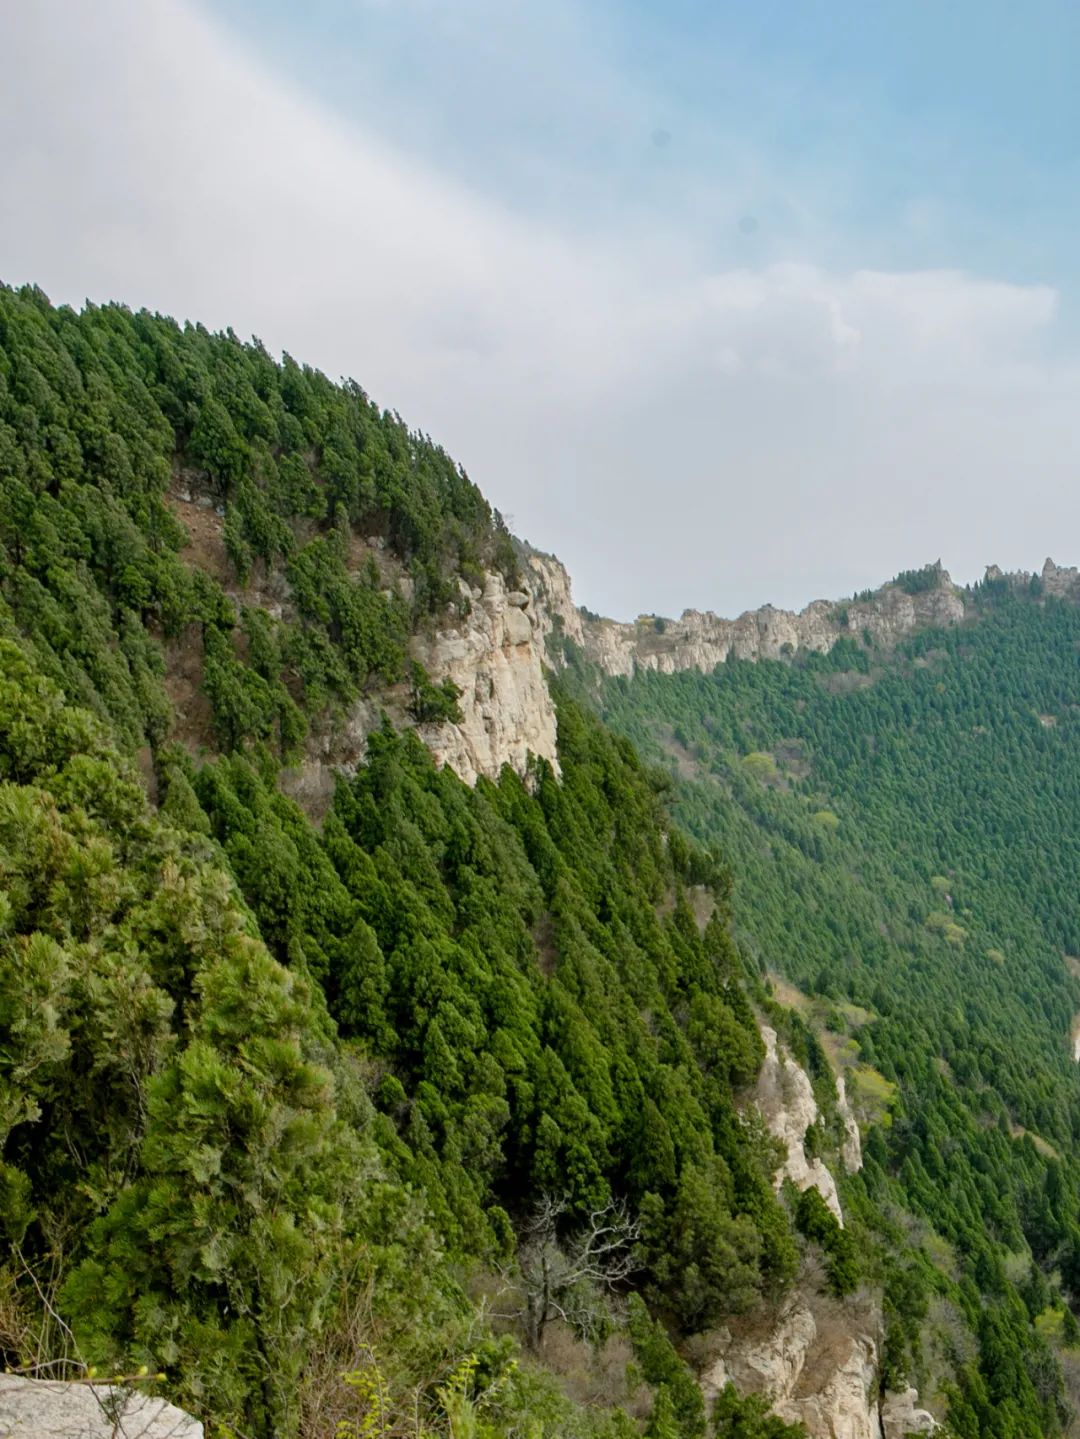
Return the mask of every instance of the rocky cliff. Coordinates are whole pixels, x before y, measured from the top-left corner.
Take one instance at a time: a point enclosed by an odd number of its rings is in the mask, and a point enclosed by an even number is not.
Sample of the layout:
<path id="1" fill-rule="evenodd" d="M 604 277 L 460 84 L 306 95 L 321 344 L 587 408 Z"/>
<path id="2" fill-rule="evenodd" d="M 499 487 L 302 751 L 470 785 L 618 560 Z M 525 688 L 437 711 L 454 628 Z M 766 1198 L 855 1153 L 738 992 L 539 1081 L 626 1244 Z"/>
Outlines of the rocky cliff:
<path id="1" fill-rule="evenodd" d="M 588 614 L 574 604 L 570 577 L 560 560 L 522 545 L 520 590 L 508 590 L 501 576 L 487 573 L 483 585 L 464 592 L 465 604 L 445 613 L 432 632 L 414 636 L 413 652 L 436 681 L 451 679 L 461 691 L 461 722 L 421 727 L 421 735 L 436 757 L 471 784 L 481 775 L 495 777 L 505 763 L 523 774 L 530 752 L 557 765 L 555 714 L 546 679 L 547 670 L 561 668 L 568 641 L 605 676 L 629 676 L 641 671 L 671 673 L 690 668 L 708 672 L 730 659 L 779 659 L 804 651 L 825 653 L 845 636 L 887 649 L 923 627 L 958 624 L 969 614 L 965 597 L 940 564 L 926 567 L 931 582 L 913 594 L 893 582 L 868 595 L 843 601 L 814 600 L 797 614 L 767 605 L 728 621 L 709 611 L 686 610 L 678 620 L 646 615 L 628 624 Z M 297 793 L 330 791 L 334 768 L 348 768 L 362 758 L 368 734 L 385 708 L 398 724 L 410 724 L 403 696 L 388 694 L 358 704 L 348 723 L 316 741 L 296 783 Z M 1006 583 L 1054 597 L 1080 600 L 1080 571 L 1047 561 L 1038 575 L 987 568 L 986 580 Z M 259 594 L 255 599 L 280 615 L 282 604 Z M 407 589 L 407 578 L 388 573 L 386 582 Z M 221 522 L 204 512 L 203 524 Z M 252 597 L 236 593 L 239 603 Z"/>
<path id="2" fill-rule="evenodd" d="M 776 659 L 804 650 L 826 653 L 841 637 L 869 638 L 887 648 L 922 626 L 955 624 L 964 618 L 965 604 L 946 571 L 937 565 L 932 585 L 912 595 L 894 583 L 885 585 L 869 597 L 839 602 L 815 600 L 797 614 L 767 605 L 728 621 L 709 611 L 686 610 L 678 620 L 646 615 L 629 624 L 594 617 L 583 620 L 581 645 L 588 659 L 609 675 L 630 675 L 643 669 L 669 673 L 692 668 L 708 672 L 732 657 L 743 659 Z M 550 570 L 555 562 L 549 561 L 545 580 L 547 593 L 562 593 Z M 563 626 L 570 631 L 563 613 Z"/>
<path id="3" fill-rule="evenodd" d="M 497 576 L 489 576 L 484 590 L 471 592 L 474 606 L 467 619 L 440 629 L 433 641 L 417 647 L 424 662 L 436 679 L 451 678 L 462 690 L 463 723 L 443 726 L 424 735 L 436 756 L 472 783 L 479 774 L 494 775 L 504 762 L 521 771 L 528 750 L 553 760 L 555 749 L 554 715 L 543 676 L 544 667 L 560 667 L 565 641 L 571 642 L 606 676 L 629 676 L 644 669 L 670 673 L 693 667 L 706 673 L 730 659 L 776 659 L 802 651 L 827 652 L 841 637 L 869 638 L 886 648 L 923 626 L 957 624 L 965 615 L 964 600 L 940 565 L 933 567 L 933 584 L 913 595 L 894 584 L 885 585 L 870 597 L 837 603 L 817 599 L 797 614 L 767 606 L 729 621 L 709 612 L 687 610 L 678 620 L 644 616 L 629 624 L 586 614 L 573 603 L 570 577 L 559 560 L 522 546 L 523 590 L 507 595 Z"/>
<path id="4" fill-rule="evenodd" d="M 823 1295 L 807 1277 L 779 1312 L 764 1311 L 747 1317 L 712 1335 L 710 1357 L 700 1379 L 707 1399 L 714 1398 L 729 1381 L 741 1392 L 768 1395 L 773 1413 L 788 1423 L 803 1422 L 811 1439 L 904 1439 L 905 1435 L 931 1433 L 938 1427 L 933 1415 L 920 1407 L 915 1389 L 879 1397 L 877 1375 L 883 1333 L 880 1309 L 869 1298 L 857 1296 L 842 1303 Z"/>
<path id="5" fill-rule="evenodd" d="M 552 628 L 552 612 L 532 590 L 508 591 L 501 576 L 488 573 L 483 588 L 469 591 L 469 612 L 465 619 L 438 630 L 432 638 L 417 637 L 413 650 L 437 680 L 451 679 L 460 691 L 460 723 L 420 727 L 420 733 L 439 763 L 448 764 L 471 785 L 482 774 L 493 778 L 506 763 L 522 774 L 530 753 L 549 761 L 558 771 L 555 712 L 545 673 L 545 641 Z"/>
<path id="6" fill-rule="evenodd" d="M 901 1439 L 909 1433 L 930 1433 L 937 1425 L 931 1413 L 919 1407 L 917 1390 L 879 1396 L 878 1373 L 884 1325 L 879 1300 L 865 1291 L 841 1303 L 824 1293 L 811 1264 L 779 1309 L 766 1305 L 711 1335 L 701 1367 L 701 1383 L 707 1398 L 715 1397 L 729 1380 L 740 1391 L 767 1395 L 774 1413 L 788 1422 L 803 1422 L 811 1439 Z M 778 1187 L 788 1178 L 800 1189 L 815 1186 L 842 1226 L 843 1216 L 835 1176 L 821 1158 L 807 1156 L 806 1132 L 821 1116 L 810 1079 L 780 1043 L 774 1028 L 761 1024 L 766 1054 L 752 1099 L 770 1131 L 783 1145 L 787 1156 L 774 1177 Z M 844 1129 L 839 1160 L 850 1174 L 862 1165 L 860 1134 L 840 1075 L 837 1081 L 838 1106 Z"/>
<path id="7" fill-rule="evenodd" d="M 808 1158 L 805 1146 L 807 1131 L 819 1119 L 819 1110 L 808 1075 L 779 1045 L 776 1032 L 769 1025 L 760 1025 L 767 1053 L 759 1074 L 754 1099 L 770 1131 L 785 1147 L 787 1157 L 775 1176 L 777 1188 L 788 1178 L 801 1190 L 815 1187 L 842 1226 L 843 1216 L 834 1176 L 820 1157 Z M 847 1106 L 845 1094 L 843 1101 L 845 1127 L 844 1164 L 852 1172 L 862 1166 L 857 1125 Z"/>

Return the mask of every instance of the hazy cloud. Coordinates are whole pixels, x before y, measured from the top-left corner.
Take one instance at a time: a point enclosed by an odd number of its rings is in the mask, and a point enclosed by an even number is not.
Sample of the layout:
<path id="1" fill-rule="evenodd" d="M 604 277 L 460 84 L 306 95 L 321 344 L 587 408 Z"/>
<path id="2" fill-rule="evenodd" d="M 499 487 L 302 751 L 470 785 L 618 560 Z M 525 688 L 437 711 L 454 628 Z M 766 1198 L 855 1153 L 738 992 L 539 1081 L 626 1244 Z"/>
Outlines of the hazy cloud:
<path id="1" fill-rule="evenodd" d="M 1062 560 L 1080 558 L 1076 366 L 1055 352 L 1056 292 L 948 271 L 840 273 L 805 262 L 711 270 L 663 223 L 634 222 L 620 235 L 576 222 L 572 212 L 541 225 L 343 120 L 254 63 L 236 39 L 180 0 L 104 0 L 93 7 L 41 0 L 0 11 L 6 85 L 0 95 L 0 278 L 38 281 L 57 301 L 115 298 L 252 334 L 334 374 L 353 374 L 374 396 L 444 442 L 524 535 L 570 563 L 581 601 L 617 614 L 707 606 L 728 612 L 768 600 L 789 605 L 851 590 L 938 555 L 965 579 L 989 562 L 1034 565 L 1055 545 Z"/>

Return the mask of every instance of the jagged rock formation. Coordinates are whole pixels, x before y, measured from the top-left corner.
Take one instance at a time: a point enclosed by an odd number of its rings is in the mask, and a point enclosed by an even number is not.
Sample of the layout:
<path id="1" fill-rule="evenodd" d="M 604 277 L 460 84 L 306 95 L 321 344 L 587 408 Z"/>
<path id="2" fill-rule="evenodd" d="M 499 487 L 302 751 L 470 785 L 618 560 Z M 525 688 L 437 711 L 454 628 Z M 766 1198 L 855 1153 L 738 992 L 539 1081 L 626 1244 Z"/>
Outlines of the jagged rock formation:
<path id="1" fill-rule="evenodd" d="M 644 615 L 631 625 L 603 619 L 585 622 L 584 647 L 587 657 L 608 675 L 631 675 L 640 669 L 671 673 L 692 667 L 707 673 L 728 659 L 774 659 L 803 650 L 826 652 L 842 637 L 869 635 L 877 645 L 888 647 L 925 625 L 949 625 L 964 619 L 965 605 L 946 571 L 939 568 L 935 585 L 912 596 L 896 585 L 885 585 L 870 598 L 836 603 L 817 599 L 797 614 L 767 606 L 730 621 L 711 613 L 688 610 L 676 621 Z"/>
<path id="2" fill-rule="evenodd" d="M 847 1172 L 852 1173 L 858 1172 L 862 1167 L 861 1137 L 856 1119 L 847 1096 L 844 1076 L 840 1073 L 836 1080 L 836 1085 L 839 1111 L 844 1127 L 844 1138 L 841 1148 L 841 1159 Z"/>
<path id="3" fill-rule="evenodd" d="M 761 1033 L 766 1047 L 766 1055 L 759 1074 L 754 1099 L 770 1132 L 786 1146 L 787 1157 L 774 1178 L 777 1188 L 788 1178 L 801 1190 L 815 1187 L 842 1226 L 843 1217 L 835 1179 L 820 1157 L 809 1159 L 805 1147 L 806 1132 L 820 1116 L 808 1074 L 779 1046 L 776 1032 L 769 1025 L 761 1025 Z M 854 1118 L 848 1110 L 845 1120 L 846 1136 L 843 1158 L 849 1172 L 861 1166 L 861 1150 Z M 848 1119 L 854 1127 L 854 1144 L 848 1126 Z"/>
<path id="4" fill-rule="evenodd" d="M 994 563 L 986 567 L 984 582 L 990 584 L 1004 583 L 1015 589 L 1031 590 L 1034 582 L 1037 592 L 1048 597 L 1075 600 L 1080 599 L 1080 571 L 1075 567 L 1060 567 L 1051 558 L 1047 557 L 1040 572 L 1016 571 L 1004 571 Z"/>
<path id="5" fill-rule="evenodd" d="M 38 1380 L 12 1375 L 0 1375 L 0 1434 L 15 1439 L 131 1439 L 203 1439 L 203 1425 L 166 1401 L 104 1385 Z"/>
<path id="6" fill-rule="evenodd" d="M 901 1439 L 910 1434 L 933 1433 L 939 1426 L 933 1415 L 919 1406 L 919 1396 L 916 1388 L 910 1387 L 903 1392 L 885 1395 L 880 1412 L 883 1439 Z"/>
<path id="7" fill-rule="evenodd" d="M 869 1303 L 858 1307 L 853 1301 L 844 1306 L 810 1291 L 793 1297 L 778 1317 L 770 1320 L 764 1314 L 716 1335 L 720 1353 L 701 1377 L 706 1399 L 716 1396 L 729 1380 L 740 1391 L 766 1394 L 776 1415 L 789 1423 L 802 1422 L 812 1439 L 880 1439 L 881 1431 L 875 1393 L 881 1334 L 880 1314 Z"/>
<path id="8" fill-rule="evenodd" d="M 1075 599 L 1080 589 L 1080 571 L 1075 567 L 1058 567 L 1050 557 L 1046 558 L 1040 576 L 1044 594 L 1050 597 Z"/>
<path id="9" fill-rule="evenodd" d="M 741 1392 L 767 1395 L 773 1412 L 788 1423 L 803 1422 L 811 1439 L 902 1439 L 909 1434 L 931 1433 L 938 1427 L 936 1419 L 918 1404 L 918 1391 L 911 1389 L 879 1399 L 877 1373 L 884 1330 L 879 1307 L 864 1295 L 839 1304 L 807 1283 L 794 1293 L 779 1314 L 762 1311 L 722 1329 L 711 1337 L 712 1351 L 700 1380 L 707 1399 L 714 1398 L 729 1381 Z"/>
<path id="10" fill-rule="evenodd" d="M 545 638 L 551 631 L 550 613 L 527 591 L 508 591 L 500 574 L 487 574 L 484 588 L 469 591 L 470 611 L 465 620 L 453 626 L 439 629 L 432 640 L 418 638 L 413 648 L 434 678 L 452 680 L 460 690 L 461 723 L 421 727 L 419 732 L 440 764 L 449 764 L 464 781 L 474 784 L 479 774 L 495 777 L 505 763 L 523 774 L 530 753 L 548 760 L 558 771 L 555 712 L 544 670 Z"/>
<path id="11" fill-rule="evenodd" d="M 526 581 L 534 597 L 538 631 L 545 644 L 552 635 L 564 636 L 582 649 L 586 647 L 586 620 L 584 614 L 573 602 L 570 576 L 561 562 L 553 556 L 546 555 L 524 547 L 524 565 Z"/>
<path id="12" fill-rule="evenodd" d="M 895 585 L 886 585 L 871 598 L 838 604 L 818 599 L 796 614 L 766 606 L 728 621 L 710 612 L 686 611 L 678 621 L 645 616 L 630 624 L 587 615 L 573 603 L 570 576 L 559 560 L 522 546 L 523 592 L 507 596 L 498 576 L 489 576 L 483 591 L 470 592 L 474 608 L 465 621 L 440 630 L 431 643 L 417 643 L 417 653 L 436 679 L 450 678 L 463 689 L 463 722 L 423 733 L 437 757 L 472 783 L 479 774 L 493 776 L 505 762 L 521 771 L 528 751 L 553 759 L 555 746 L 554 714 L 543 677 L 544 665 L 559 667 L 562 641 L 571 640 L 604 674 L 616 676 L 652 669 L 666 674 L 691 667 L 708 672 L 732 656 L 743 659 L 774 659 L 803 650 L 826 652 L 843 636 L 870 634 L 876 644 L 890 646 L 922 626 L 955 624 L 964 618 L 964 602 L 941 567 L 933 587 L 911 596 Z"/>

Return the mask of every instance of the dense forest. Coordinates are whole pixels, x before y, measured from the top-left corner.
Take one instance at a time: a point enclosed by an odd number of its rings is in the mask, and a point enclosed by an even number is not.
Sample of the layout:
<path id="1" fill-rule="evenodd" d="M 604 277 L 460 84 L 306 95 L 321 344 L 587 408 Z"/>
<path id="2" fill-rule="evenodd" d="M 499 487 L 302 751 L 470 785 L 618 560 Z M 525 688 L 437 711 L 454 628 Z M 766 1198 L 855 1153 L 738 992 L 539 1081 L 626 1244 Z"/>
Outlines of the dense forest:
<path id="1" fill-rule="evenodd" d="M 1070 1372 L 1080 1304 L 1080 1079 L 1073 1050 L 1074 1019 L 1080 1006 L 1080 835 L 1080 609 L 1001 579 L 969 591 L 964 625 L 921 633 L 890 655 L 846 638 L 827 656 L 801 655 L 788 662 L 729 662 L 712 674 L 640 675 L 602 685 L 605 720 L 670 770 L 676 815 L 698 841 L 719 848 L 733 869 L 734 933 L 749 969 L 800 1004 L 838 1061 L 870 1127 L 863 1179 L 879 1213 L 901 1206 L 926 1224 L 924 1276 L 940 1296 L 949 1273 L 976 1334 L 988 1393 L 1000 1414 L 1031 1387 L 1045 1398 L 1058 1382 L 1031 1336 L 1051 1336 Z M 979 1387 L 963 1369 L 950 1416 L 958 1433 L 1003 1432 L 978 1417 Z M 921 1336 L 911 1348 L 914 1373 L 927 1362 L 934 1327 L 923 1302 Z"/>
<path id="2" fill-rule="evenodd" d="M 486 570 L 519 583 L 517 550 L 501 519 L 447 454 L 363 394 L 251 342 L 121 307 L 54 308 L 39 291 L 0 289 L 0 1347 L 5 1367 L 34 1375 L 105 1375 L 161 1391 L 235 1438 L 562 1435 L 593 1439 L 797 1439 L 802 1432 L 729 1387 L 708 1407 L 690 1364 L 704 1335 L 814 1284 L 840 1304 L 857 1293 L 884 1306 L 883 1390 L 913 1381 L 938 1397 L 960 1439 L 1053 1436 L 1067 1424 L 1080 1288 L 1077 1077 L 1069 1043 L 1080 1000 L 1080 914 L 1074 888 L 1080 611 L 997 585 L 978 592 L 976 624 L 922 636 L 890 657 L 846 641 L 829 657 L 600 685 L 577 662 L 556 682 L 560 761 L 468 785 L 436 766 L 408 723 L 454 718 L 458 692 L 426 675 L 410 651 L 416 636 L 464 613 Z M 810 1141 L 839 1177 L 846 1228 L 814 1191 L 773 1185 L 783 1154 L 747 1101 L 764 1057 L 764 1018 L 810 1075 L 823 1116 Z M 304 810 L 285 782 L 291 767 L 360 708 L 376 716 L 363 763 L 340 773 L 326 801 Z M 838 1072 L 860 1116 L 867 1162 L 856 1176 L 839 1171 Z"/>
<path id="3" fill-rule="evenodd" d="M 544 764 L 468 788 L 387 720 L 316 822 L 279 788 L 282 763 L 302 752 L 309 728 L 404 681 L 424 714 L 452 714 L 456 698 L 408 662 L 409 635 L 464 598 L 484 566 L 515 576 L 516 556 L 502 523 L 446 454 L 361 393 L 237 339 L 118 307 L 55 310 L 37 290 L 0 290 L 0 791 L 3 936 L 0 940 L 0 1347 L 7 1367 L 44 1376 L 94 1372 L 158 1385 L 220 1432 L 240 1436 L 549 1433 L 607 1435 L 794 1434 L 756 1402 L 725 1394 L 711 1419 L 675 1344 L 790 1284 L 806 1248 L 835 1239 L 773 1189 L 777 1145 L 738 1108 L 763 1054 L 749 987 L 727 925 L 725 866 L 672 827 L 661 799 L 666 781 L 566 695 L 559 706 L 560 779 Z M 209 497 L 229 554 L 228 574 L 200 565 L 174 500 L 188 486 Z M 194 669 L 210 724 L 194 734 L 171 686 L 179 663 Z M 586 1380 L 555 1373 L 543 1356 L 554 1329 Z M 256 581 L 289 597 L 278 613 L 252 601 Z M 690 900 L 707 893 L 716 905 L 702 927 Z"/>

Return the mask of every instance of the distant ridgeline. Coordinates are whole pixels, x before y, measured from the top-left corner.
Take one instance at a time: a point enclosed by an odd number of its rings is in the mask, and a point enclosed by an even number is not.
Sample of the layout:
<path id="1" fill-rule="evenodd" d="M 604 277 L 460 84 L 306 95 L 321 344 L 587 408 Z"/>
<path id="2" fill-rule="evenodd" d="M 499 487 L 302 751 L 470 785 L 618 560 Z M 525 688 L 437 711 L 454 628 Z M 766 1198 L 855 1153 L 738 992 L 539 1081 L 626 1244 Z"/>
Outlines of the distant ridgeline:
<path id="1" fill-rule="evenodd" d="M 223 1435 L 530 1437 L 795 1439 L 802 1431 L 721 1383 L 734 1327 L 749 1345 L 797 1295 L 842 1329 L 847 1312 L 873 1316 L 863 1402 L 876 1403 L 915 1380 L 960 1436 L 1042 1436 L 1062 1432 L 1080 1266 L 1070 1022 L 1080 996 L 1061 951 L 1078 952 L 1072 745 L 1078 616 L 1064 605 L 1019 600 L 1008 583 L 975 598 L 980 623 L 918 637 L 890 658 L 847 638 L 825 659 L 607 684 L 602 708 L 654 761 L 596 718 L 579 670 L 556 683 L 558 754 L 464 784 L 409 729 L 452 724 L 476 698 L 417 659 L 489 601 L 508 652 L 531 647 L 529 565 L 461 468 L 358 390 L 226 335 L 119 308 L 54 309 L 38 291 L 0 289 L 0 1346 L 6 1367 L 54 1376 L 84 1367 L 162 1389 Z M 813 1083 L 804 1162 L 835 1174 L 845 1227 L 816 1190 L 773 1185 L 786 1154 L 750 1102 L 765 1055 L 760 1020 Z M 850 1142 L 834 1070 L 859 1107 L 868 1159 L 849 1176 L 836 1161 Z M 338 778 L 316 804 L 291 798 L 294 770 L 323 755 Z M 345 766 L 333 746 L 361 714 L 363 732 Z M 547 637 L 575 658 L 572 614 Z M 708 1370 L 719 1394 L 710 1413 L 695 1376 Z"/>
<path id="2" fill-rule="evenodd" d="M 1054 1395 L 1060 1381 L 1040 1341 L 1049 1340 L 1077 1404 L 1078 1330 L 1072 1311 L 1080 1307 L 1080 1091 L 1074 1039 L 1080 991 L 1080 611 L 1074 601 L 1077 575 L 1047 562 L 1041 576 L 1006 576 L 992 567 L 983 583 L 958 593 L 964 622 L 922 631 L 887 650 L 862 635 L 838 641 L 827 655 L 805 654 L 779 662 L 730 662 L 718 670 L 607 680 L 599 691 L 603 718 L 670 773 L 675 815 L 693 836 L 723 852 L 735 875 L 733 909 L 736 940 L 750 968 L 820 998 L 806 1004 L 865 1118 L 875 1112 L 862 1179 L 878 1212 L 918 1216 L 923 1263 L 894 1276 L 885 1301 L 911 1339 L 908 1364 L 925 1397 L 929 1374 L 949 1352 L 968 1354 L 957 1370 L 950 1419 L 959 1434 L 1019 1432 L 980 1409 L 986 1398 L 1001 1411 L 1020 1396 L 1024 1412 Z M 958 1310 L 979 1341 L 967 1352 L 955 1333 Z"/>

